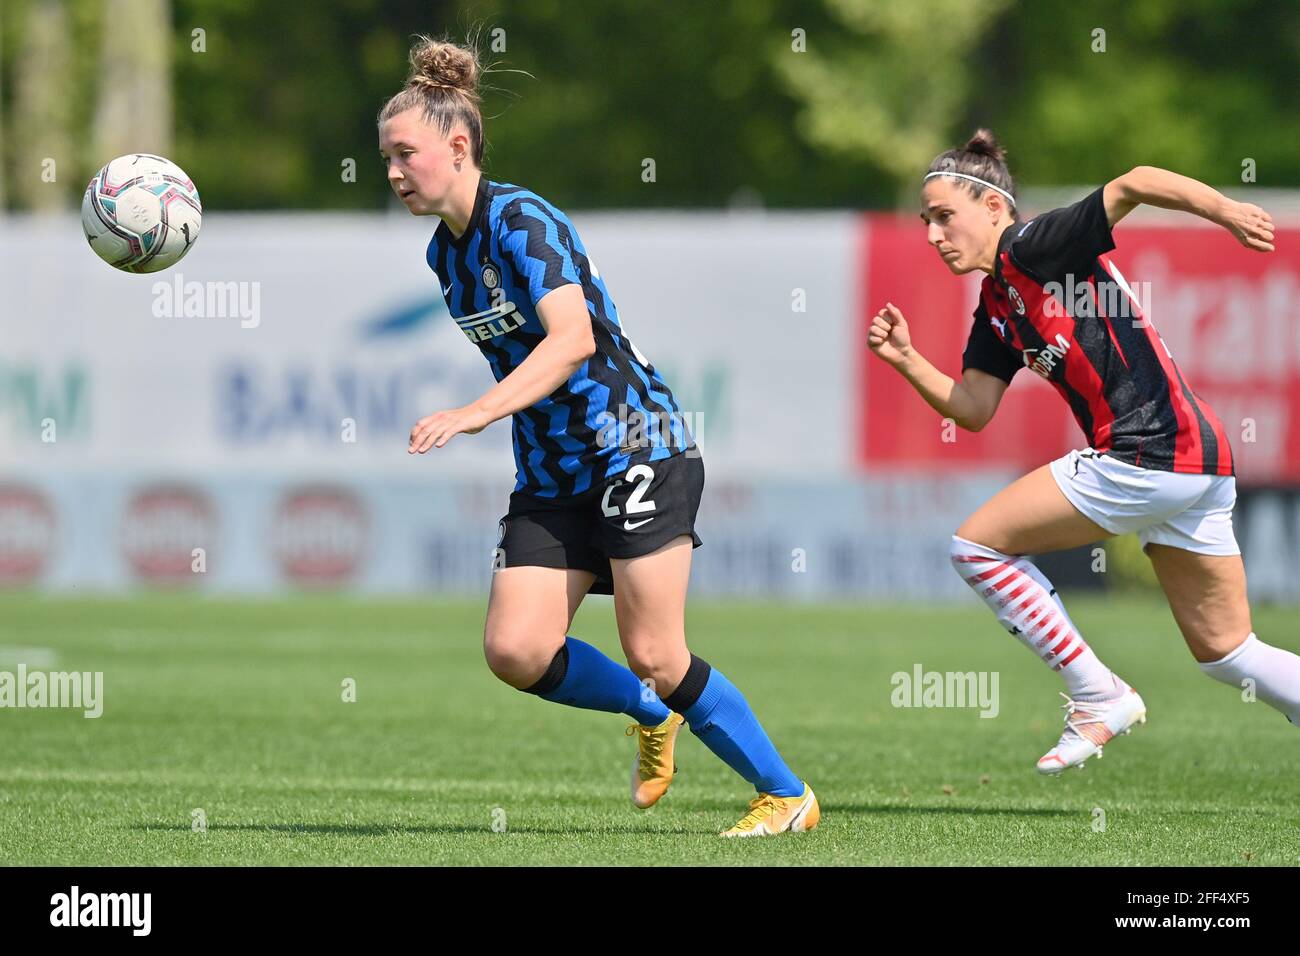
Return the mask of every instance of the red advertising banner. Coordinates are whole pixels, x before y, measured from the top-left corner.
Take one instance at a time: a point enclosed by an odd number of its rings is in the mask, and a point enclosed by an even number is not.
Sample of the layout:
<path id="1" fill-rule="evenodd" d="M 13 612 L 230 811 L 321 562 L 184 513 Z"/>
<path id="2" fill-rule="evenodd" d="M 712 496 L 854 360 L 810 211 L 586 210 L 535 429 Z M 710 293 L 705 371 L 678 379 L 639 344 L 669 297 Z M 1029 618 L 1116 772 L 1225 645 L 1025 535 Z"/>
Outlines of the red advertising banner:
<path id="1" fill-rule="evenodd" d="M 1279 229 L 1273 254 L 1244 249 L 1224 230 L 1192 223 L 1186 227 L 1118 225 L 1111 260 L 1120 269 L 1194 391 L 1211 405 L 1229 432 L 1241 484 L 1300 484 L 1300 229 Z M 1034 375 L 1018 374 L 993 421 L 978 434 L 947 427 L 900 376 L 868 351 L 865 335 L 872 316 L 889 300 L 906 316 L 915 346 L 938 368 L 957 378 L 983 272 L 955 278 L 928 244 L 920 219 L 891 215 L 864 216 L 860 245 L 859 378 L 858 461 L 865 468 L 933 469 L 991 467 L 1026 471 L 1086 442 L 1066 405 L 1049 385 Z"/>

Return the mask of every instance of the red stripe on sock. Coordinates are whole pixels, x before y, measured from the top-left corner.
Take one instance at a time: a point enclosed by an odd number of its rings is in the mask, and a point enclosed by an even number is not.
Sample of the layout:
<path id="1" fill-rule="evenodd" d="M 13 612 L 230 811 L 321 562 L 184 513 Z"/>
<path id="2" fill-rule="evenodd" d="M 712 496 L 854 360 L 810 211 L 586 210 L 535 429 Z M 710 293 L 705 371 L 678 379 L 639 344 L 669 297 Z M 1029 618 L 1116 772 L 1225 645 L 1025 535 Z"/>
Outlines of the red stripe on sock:
<path id="1" fill-rule="evenodd" d="M 1064 621 L 1057 621 L 1055 626 L 1040 639 L 1036 644 L 1036 648 L 1040 650 L 1053 639 L 1065 625 Z M 1055 618 L 1047 618 L 1044 620 L 1052 620 Z"/>
<path id="2" fill-rule="evenodd" d="M 993 589 L 1000 591 L 1013 582 L 1021 579 L 1025 576 L 1021 572 L 1017 571 L 1009 565 L 1003 565 L 1004 568 L 1011 568 L 1011 573 L 993 585 Z"/>
<path id="3" fill-rule="evenodd" d="M 1000 602 L 1003 607 L 1005 607 L 1030 588 L 1033 582 L 1027 580 L 1021 584 L 1003 597 Z M 1032 594 L 1029 599 L 1032 600 L 1033 596 Z"/>
<path id="4" fill-rule="evenodd" d="M 1046 609 L 1040 606 L 1033 609 L 1026 617 L 1023 623 L 1026 627 L 1041 613 Z M 1033 601 L 1034 596 L 1032 595 L 1010 612 L 1014 615 L 1022 610 Z"/>
<path id="5" fill-rule="evenodd" d="M 1052 670 L 1060 670 L 1067 665 L 1086 650 L 1088 649 L 1088 645 L 1083 643 L 1083 641 L 1079 641 L 1079 645 L 1070 656 L 1059 663 Z"/>
<path id="6" fill-rule="evenodd" d="M 969 582 L 978 582 L 986 580 L 1012 567 L 1004 562 L 996 567 L 981 572 L 966 579 Z"/>

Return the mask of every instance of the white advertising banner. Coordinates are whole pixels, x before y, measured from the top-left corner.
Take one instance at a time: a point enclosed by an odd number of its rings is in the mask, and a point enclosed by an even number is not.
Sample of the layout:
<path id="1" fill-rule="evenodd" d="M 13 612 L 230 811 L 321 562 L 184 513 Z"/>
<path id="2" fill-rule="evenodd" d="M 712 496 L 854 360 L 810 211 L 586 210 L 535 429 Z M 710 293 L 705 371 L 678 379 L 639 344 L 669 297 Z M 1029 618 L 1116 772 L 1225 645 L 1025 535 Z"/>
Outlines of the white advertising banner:
<path id="1" fill-rule="evenodd" d="M 79 471 L 364 475 L 440 480 L 449 477 L 497 477 L 514 473 L 507 421 L 415 461 L 405 452 L 410 427 L 424 414 L 469 403 L 493 384 L 488 364 L 453 324 L 423 256 L 436 220 L 384 215 L 210 215 L 193 251 L 177 267 L 151 276 L 117 273 L 90 253 L 75 219 L 0 218 L 0 462 L 60 475 Z M 853 285 L 853 215 L 602 215 L 575 218 L 632 336 L 674 389 L 715 474 L 836 477 L 851 471 Z"/>
<path id="2" fill-rule="evenodd" d="M 514 482 L 509 425 L 504 422 L 418 458 L 406 454 L 407 435 L 418 417 L 472 401 L 493 384 L 488 364 L 451 321 L 424 256 L 435 221 L 382 214 L 208 215 L 198 244 L 178 266 L 155 275 L 118 274 L 90 253 L 75 218 L 0 217 L 0 585 L 103 592 L 158 586 L 237 594 L 300 588 L 353 588 L 371 593 L 482 592 L 488 582 L 497 525 Z M 807 489 L 852 475 L 854 275 L 857 218 L 850 214 L 580 214 L 575 220 L 629 331 L 672 386 L 704 453 L 709 479 L 700 530 L 710 541 L 697 566 L 696 587 L 712 592 L 822 595 L 843 587 L 846 564 L 886 539 L 828 542 L 864 517 L 845 518 L 857 492 L 841 484 L 837 499 Z M 895 528 L 891 554 L 911 538 Z"/>

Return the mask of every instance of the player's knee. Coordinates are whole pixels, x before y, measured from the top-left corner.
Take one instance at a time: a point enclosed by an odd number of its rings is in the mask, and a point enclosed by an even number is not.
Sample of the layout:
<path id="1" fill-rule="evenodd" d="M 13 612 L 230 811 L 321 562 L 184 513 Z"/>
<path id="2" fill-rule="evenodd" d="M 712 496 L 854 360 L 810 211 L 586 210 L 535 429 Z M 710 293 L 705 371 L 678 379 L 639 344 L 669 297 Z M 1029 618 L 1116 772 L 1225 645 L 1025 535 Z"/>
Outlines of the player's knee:
<path id="1" fill-rule="evenodd" d="M 950 539 L 949 554 L 950 565 L 961 575 L 964 564 L 963 559 L 965 540 L 956 534 L 953 534 Z"/>
<path id="2" fill-rule="evenodd" d="M 989 561 L 1008 560 L 1008 556 L 996 550 L 965 536 L 960 528 L 951 536 L 949 551 L 950 562 L 956 572 L 970 584 L 973 576 L 981 566 L 987 567 Z"/>
<path id="3" fill-rule="evenodd" d="M 556 649 L 548 642 L 539 641 L 534 637 L 511 630 L 492 628 L 485 632 L 484 651 L 486 661 L 493 674 L 505 683 L 520 689 L 533 685 L 548 670 Z"/>
<path id="4" fill-rule="evenodd" d="M 652 647 L 641 645 L 634 645 L 625 650 L 628 668 L 641 679 L 654 678 L 658 669 L 662 666 L 661 657 L 655 653 Z"/>
<path id="5" fill-rule="evenodd" d="M 663 635 L 646 635 L 641 638 L 624 639 L 625 652 L 629 669 L 643 680 L 650 679 L 658 686 L 675 686 L 691 662 L 689 653 L 685 648 L 684 634 L 666 641 Z"/>
<path id="6" fill-rule="evenodd" d="M 958 533 L 953 534 L 950 539 L 949 554 L 950 563 L 956 572 L 965 580 L 968 575 L 973 542 L 961 535 L 960 528 Z"/>

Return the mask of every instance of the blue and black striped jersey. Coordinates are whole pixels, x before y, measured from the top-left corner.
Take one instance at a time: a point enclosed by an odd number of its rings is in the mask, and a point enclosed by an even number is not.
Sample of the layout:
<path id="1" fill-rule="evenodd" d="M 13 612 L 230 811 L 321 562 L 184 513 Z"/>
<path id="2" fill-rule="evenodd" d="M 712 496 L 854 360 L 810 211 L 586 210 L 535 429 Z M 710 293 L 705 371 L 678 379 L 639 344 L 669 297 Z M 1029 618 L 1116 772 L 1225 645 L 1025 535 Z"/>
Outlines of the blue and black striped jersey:
<path id="1" fill-rule="evenodd" d="M 428 245 L 427 260 L 437 277 L 450 313 L 466 336 L 480 348 L 498 382 L 521 364 L 546 334 L 535 307 L 550 291 L 570 283 L 582 286 L 592 324 L 595 353 L 550 395 L 512 416 L 517 491 L 548 498 L 576 495 L 636 464 L 664 459 L 693 447 L 692 438 L 673 394 L 653 366 L 641 355 L 623 331 L 614 302 L 568 217 L 544 199 L 520 186 L 490 182 L 485 176 L 480 179 L 475 205 L 465 232 L 457 239 L 442 222 Z"/>

